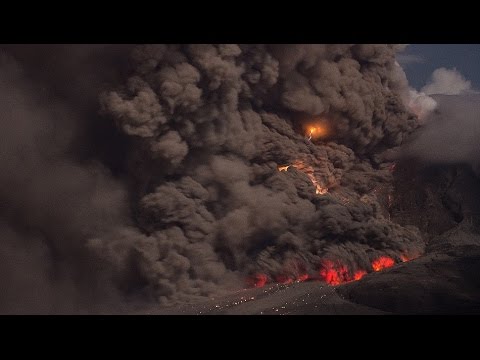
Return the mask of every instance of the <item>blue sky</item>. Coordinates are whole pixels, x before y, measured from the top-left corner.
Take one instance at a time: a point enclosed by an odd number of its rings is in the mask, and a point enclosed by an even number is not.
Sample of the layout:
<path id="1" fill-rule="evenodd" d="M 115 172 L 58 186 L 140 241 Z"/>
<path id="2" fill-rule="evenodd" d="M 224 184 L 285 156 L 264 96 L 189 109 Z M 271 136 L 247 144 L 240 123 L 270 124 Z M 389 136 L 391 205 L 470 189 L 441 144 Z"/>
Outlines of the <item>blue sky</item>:
<path id="1" fill-rule="evenodd" d="M 480 89 L 480 44 L 412 44 L 407 47 L 405 51 L 398 56 L 398 60 L 406 72 L 410 85 L 418 90 L 424 86 L 435 69 L 443 67 L 450 69 L 455 68 L 468 80 L 470 80 L 474 89 Z"/>

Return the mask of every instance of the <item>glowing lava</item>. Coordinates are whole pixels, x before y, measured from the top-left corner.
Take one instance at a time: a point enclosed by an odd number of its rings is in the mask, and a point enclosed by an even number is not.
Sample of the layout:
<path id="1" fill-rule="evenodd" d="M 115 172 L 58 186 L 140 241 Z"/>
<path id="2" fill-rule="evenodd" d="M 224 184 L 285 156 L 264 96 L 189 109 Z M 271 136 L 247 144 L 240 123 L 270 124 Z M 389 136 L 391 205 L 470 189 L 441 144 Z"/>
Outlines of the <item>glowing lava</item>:
<path id="1" fill-rule="evenodd" d="M 282 172 L 283 171 L 287 171 L 288 169 L 291 165 L 286 165 L 288 166 L 277 166 L 278 171 Z"/>
<path id="2" fill-rule="evenodd" d="M 353 271 L 346 265 L 337 260 L 333 261 L 329 259 L 322 259 L 318 274 L 320 279 L 324 281 L 328 284 L 334 286 L 362 279 L 368 273 L 366 270 L 360 269 Z M 294 272 L 301 275 L 294 275 L 290 276 L 282 274 L 274 276 L 275 282 L 283 284 L 291 284 L 295 282 L 302 282 L 311 279 L 315 279 L 315 276 L 311 277 L 305 271 L 305 266 L 302 266 Z M 395 265 L 395 260 L 388 256 L 381 256 L 371 262 L 372 271 L 377 272 L 382 271 Z M 259 273 L 251 277 L 247 281 L 249 287 L 259 288 L 264 286 L 269 282 L 266 274 Z M 402 253 L 399 257 L 402 262 L 409 261 L 419 257 L 421 254 Z"/>
<path id="3" fill-rule="evenodd" d="M 315 193 L 318 195 L 323 195 L 327 193 L 328 192 L 328 188 L 322 185 L 316 178 L 314 174 L 314 169 L 311 165 L 307 165 L 302 161 L 298 160 L 293 163 L 294 164 L 282 166 L 277 166 L 278 171 L 282 172 L 283 171 L 287 171 L 290 166 L 291 166 L 307 175 L 310 180 L 314 186 L 315 188 Z"/>
<path id="4" fill-rule="evenodd" d="M 326 282 L 331 285 L 338 285 L 341 283 L 340 276 L 336 269 L 324 269 L 320 270 L 320 275 L 323 279 Z"/>
<path id="5" fill-rule="evenodd" d="M 258 288 L 265 286 L 268 280 L 267 275 L 263 274 L 257 274 L 251 277 L 252 278 L 247 279 L 247 284 L 249 287 L 253 287 Z"/>
<path id="6" fill-rule="evenodd" d="M 364 276 L 367 272 L 363 270 L 357 270 L 352 276 L 347 266 L 339 263 L 335 263 L 330 260 L 324 260 L 322 263 L 322 267 L 319 272 L 321 278 L 328 284 L 333 286 L 352 281 L 359 280 Z"/>
<path id="7" fill-rule="evenodd" d="M 386 256 L 382 256 L 372 261 L 372 269 L 376 272 L 380 271 L 393 266 L 395 265 L 395 261 L 390 257 Z"/>
<path id="8" fill-rule="evenodd" d="M 364 270 L 357 270 L 354 274 L 354 280 L 356 281 L 361 279 L 368 273 Z"/>

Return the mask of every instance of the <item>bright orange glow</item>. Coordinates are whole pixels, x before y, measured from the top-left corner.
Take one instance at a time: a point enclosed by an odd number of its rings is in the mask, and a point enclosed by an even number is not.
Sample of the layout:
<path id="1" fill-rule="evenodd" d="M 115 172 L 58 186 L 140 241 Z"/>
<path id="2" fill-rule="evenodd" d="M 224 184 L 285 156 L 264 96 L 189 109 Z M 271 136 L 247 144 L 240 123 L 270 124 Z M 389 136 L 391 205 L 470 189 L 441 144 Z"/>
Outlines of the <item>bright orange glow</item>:
<path id="1" fill-rule="evenodd" d="M 324 269 L 320 270 L 320 275 L 323 279 L 326 282 L 330 285 L 336 286 L 335 285 L 340 285 L 340 277 L 338 273 L 335 269 Z"/>
<path id="2" fill-rule="evenodd" d="M 311 165 L 306 165 L 303 161 L 297 160 L 291 166 L 307 175 L 310 180 L 314 186 L 315 188 L 315 193 L 319 195 L 323 195 L 327 193 L 328 192 L 328 188 L 322 185 L 316 178 L 314 174 L 314 169 Z"/>
<path id="3" fill-rule="evenodd" d="M 359 280 L 364 277 L 367 273 L 365 270 L 357 270 L 354 274 L 354 279 L 355 281 Z"/>
<path id="4" fill-rule="evenodd" d="M 305 127 L 305 132 L 306 130 L 305 136 L 306 136 L 308 140 L 312 140 L 318 139 L 324 137 L 329 134 L 328 133 L 328 129 L 326 123 L 319 122 L 317 123 L 311 124 L 307 124 Z"/>
<path id="5" fill-rule="evenodd" d="M 391 257 L 386 256 L 382 256 L 376 259 L 377 260 L 372 261 L 372 269 L 377 272 L 393 266 L 394 266 L 395 262 Z"/>
<path id="6" fill-rule="evenodd" d="M 358 269 L 354 271 L 344 264 L 337 260 L 323 259 L 321 261 L 320 268 L 318 272 L 319 278 L 314 275 L 312 277 L 306 273 L 306 269 L 303 265 L 297 266 L 295 273 L 298 275 L 286 275 L 283 273 L 272 277 L 276 282 L 283 284 L 291 284 L 295 282 L 302 282 L 309 279 L 316 280 L 322 280 L 328 284 L 334 286 L 354 281 L 361 280 L 368 272 L 363 269 Z M 381 256 L 371 262 L 372 270 L 376 272 L 382 271 L 395 265 L 395 260 L 388 256 Z M 258 273 L 248 278 L 247 283 L 249 287 L 260 288 L 271 282 L 266 274 Z M 410 261 L 420 256 L 420 253 L 403 253 L 399 256 L 402 262 Z"/>
<path id="7" fill-rule="evenodd" d="M 319 195 L 323 195 L 327 193 L 328 192 L 328 188 L 322 185 L 316 178 L 314 174 L 314 169 L 311 165 L 306 165 L 303 161 L 299 160 L 298 160 L 293 163 L 294 164 L 281 166 L 279 164 L 277 167 L 278 171 L 282 172 L 283 171 L 287 171 L 290 166 L 291 166 L 307 175 L 314 186 L 315 188 L 315 193 Z"/>
<path id="8" fill-rule="evenodd" d="M 350 271 L 347 266 L 339 263 L 335 263 L 330 260 L 325 260 L 322 262 L 322 266 L 319 272 L 321 278 L 328 284 L 333 286 L 352 281 L 360 280 L 367 272 L 364 270 L 357 270 L 352 276 Z"/>
<path id="9" fill-rule="evenodd" d="M 287 171 L 288 169 L 291 165 L 286 165 L 288 166 L 277 166 L 278 171 L 282 172 L 283 171 Z"/>

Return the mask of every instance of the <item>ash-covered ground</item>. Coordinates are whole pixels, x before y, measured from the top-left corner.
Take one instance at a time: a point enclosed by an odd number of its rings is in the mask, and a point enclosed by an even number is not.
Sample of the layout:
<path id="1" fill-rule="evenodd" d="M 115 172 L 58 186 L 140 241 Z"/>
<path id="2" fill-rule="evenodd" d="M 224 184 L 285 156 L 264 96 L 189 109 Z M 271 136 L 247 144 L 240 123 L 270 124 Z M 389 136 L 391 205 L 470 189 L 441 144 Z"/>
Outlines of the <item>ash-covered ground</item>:
<path id="1" fill-rule="evenodd" d="M 160 309 L 152 308 L 134 312 L 138 314 L 159 315 L 334 315 L 427 314 L 480 314 L 480 281 L 477 274 L 480 269 L 480 237 L 460 230 L 449 235 L 466 241 L 465 245 L 453 245 L 444 237 L 445 243 L 441 245 L 442 249 L 433 250 L 430 254 L 407 263 L 403 263 L 380 273 L 371 273 L 358 281 L 333 287 L 322 283 L 312 281 L 287 285 L 274 284 L 257 289 L 247 289 L 226 297 L 214 298 L 208 301 L 192 305 Z"/>

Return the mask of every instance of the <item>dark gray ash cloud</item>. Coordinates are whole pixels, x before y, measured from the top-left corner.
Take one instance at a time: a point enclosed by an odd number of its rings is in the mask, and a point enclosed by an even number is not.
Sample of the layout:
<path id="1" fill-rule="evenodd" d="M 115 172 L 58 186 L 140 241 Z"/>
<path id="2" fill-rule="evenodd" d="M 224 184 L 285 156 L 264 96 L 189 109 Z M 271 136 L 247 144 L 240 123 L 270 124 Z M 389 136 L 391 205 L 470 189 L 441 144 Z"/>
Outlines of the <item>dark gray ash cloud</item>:
<path id="1" fill-rule="evenodd" d="M 54 87 L 41 85 L 40 78 L 34 81 L 27 65 L 22 66 L 9 54 L 13 51 L 3 51 L 0 55 L 0 92 L 2 99 L 0 107 L 0 196 L 2 204 L 0 208 L 0 230 L 2 234 L 0 246 L 0 261 L 2 268 L 0 279 L 0 288 L 3 295 L 0 304 L 0 313 L 33 313 L 82 312 L 91 311 L 98 299 L 116 298 L 116 292 L 110 281 L 102 282 L 103 271 L 86 249 L 88 238 L 107 235 L 130 222 L 128 217 L 127 192 L 121 182 L 113 178 L 107 168 L 97 161 L 79 161 L 72 156 L 73 145 L 78 136 L 85 129 L 86 119 L 82 101 L 70 101 L 70 96 L 62 99 L 50 94 Z M 52 73 L 57 82 L 62 75 L 61 70 Z M 34 48 L 29 54 L 35 56 Z M 95 87 L 89 91 L 99 91 Z"/>
<path id="2" fill-rule="evenodd" d="M 354 268 L 369 266 L 371 259 L 381 253 L 397 257 L 400 252 L 422 248 L 423 242 L 416 229 L 402 227 L 389 221 L 385 200 L 391 190 L 391 173 L 378 155 L 390 148 L 397 147 L 417 125 L 415 118 L 405 109 L 400 96 L 406 85 L 399 75 L 394 53 L 401 47 L 376 45 L 188 45 L 182 46 L 149 45 L 138 47 L 133 53 L 136 69 L 122 87 L 102 94 L 103 111 L 113 117 L 118 127 L 135 140 L 138 148 L 131 150 L 136 160 L 130 171 L 149 181 L 137 189 L 136 218 L 143 235 L 127 246 L 134 248 L 155 247 L 155 251 L 138 255 L 146 288 L 161 301 L 170 303 L 212 294 L 251 273 L 262 272 L 273 278 L 278 273 L 293 273 L 297 263 L 313 272 L 323 258 L 339 259 Z M 303 119 L 327 118 L 335 134 L 327 141 L 307 142 L 301 129 Z M 318 196 L 308 175 L 293 168 L 279 173 L 276 166 L 301 161 L 323 185 L 333 187 L 328 195 Z"/>
<path id="3" fill-rule="evenodd" d="M 84 87 L 88 101 L 76 101 L 76 91 L 59 101 L 57 94 L 39 107 L 36 92 L 27 92 L 29 82 L 46 81 L 13 75 L 11 70 L 1 71 L 6 100 L 1 111 L 3 119 L 0 164 L 3 168 L 2 187 L 2 231 L 8 235 L 0 254 L 16 253 L 20 262 L 29 262 L 33 273 L 51 287 L 51 298 L 58 298 L 55 292 L 71 293 L 69 312 L 87 292 L 97 299 L 112 296 L 141 297 L 167 304 L 192 301 L 244 286 L 246 276 L 263 272 L 273 279 L 280 273 L 316 272 L 323 258 L 338 259 L 353 269 L 367 267 L 373 258 L 385 254 L 397 258 L 403 252 L 423 250 L 424 243 L 417 229 L 390 222 L 387 199 L 392 190 L 390 164 L 382 156 L 388 150 L 400 146 L 418 125 L 416 118 L 403 106 L 402 97 L 409 90 L 394 59 L 400 45 L 194 45 L 148 45 L 133 47 L 102 47 L 89 50 L 103 60 L 82 68 L 77 74 L 101 74 L 118 54 L 126 61 L 115 65 L 120 70 L 97 77 L 88 76 Z M 322 118 L 332 131 L 326 139 L 306 141 L 304 124 Z M 57 311 L 61 308 L 36 309 L 34 299 L 19 310 L 13 300 L 2 306 L 5 311 Z M 14 266 L 7 262 L 9 278 L 4 284 L 26 282 Z M 324 195 L 316 195 L 311 176 L 330 191 Z M 22 291 L 3 285 L 9 292 L 9 299 L 26 298 Z M 115 135 L 116 143 L 97 135 L 104 124 L 114 124 L 101 134 Z M 68 85 L 61 82 L 65 68 L 53 77 L 58 80 L 57 90 Z M 277 165 L 298 164 L 284 172 L 278 172 Z M 95 109 L 99 98 L 101 117 L 83 108 Z M 22 59 L 21 49 L 6 49 Z M 116 175 L 111 173 L 112 163 L 119 167 Z M 93 149 L 83 153 L 81 143 Z M 58 50 L 59 58 L 72 56 Z M 98 148 L 107 153 L 103 158 L 97 154 Z M 78 151 L 85 156 L 79 162 Z"/>

